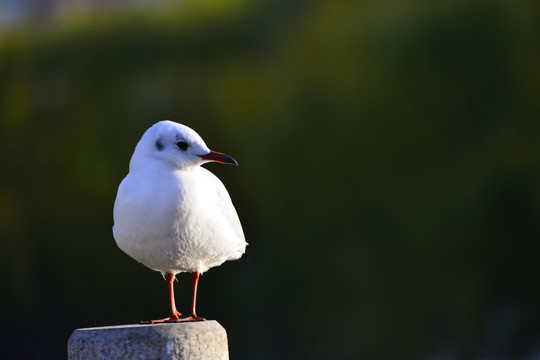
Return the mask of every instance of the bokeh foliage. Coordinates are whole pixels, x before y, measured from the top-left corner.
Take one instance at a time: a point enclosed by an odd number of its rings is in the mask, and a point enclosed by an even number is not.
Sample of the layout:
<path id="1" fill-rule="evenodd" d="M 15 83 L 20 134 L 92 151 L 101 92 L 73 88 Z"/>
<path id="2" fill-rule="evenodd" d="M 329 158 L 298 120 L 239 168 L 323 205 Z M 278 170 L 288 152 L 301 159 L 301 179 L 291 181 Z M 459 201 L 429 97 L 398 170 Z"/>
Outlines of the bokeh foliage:
<path id="1" fill-rule="evenodd" d="M 207 1 L 188 2 L 170 11 L 82 18 L 56 27 L 10 31 L 0 36 L 0 252 L 2 330 L 0 358 L 64 358 L 66 340 L 74 328 L 125 323 L 160 317 L 167 311 L 165 281 L 118 250 L 112 237 L 112 207 L 117 186 L 127 171 L 130 154 L 145 129 L 158 120 L 171 119 L 195 128 L 212 148 L 234 156 L 240 167 L 208 166 L 227 186 L 236 205 L 250 245 L 248 258 L 210 271 L 200 280 L 199 313 L 222 323 L 228 331 L 232 359 L 487 358 L 521 358 L 538 350 L 540 335 L 540 238 L 540 13 L 536 2 L 491 1 L 274 1 Z M 189 277 L 179 276 L 177 287 L 180 311 L 189 308 Z"/>

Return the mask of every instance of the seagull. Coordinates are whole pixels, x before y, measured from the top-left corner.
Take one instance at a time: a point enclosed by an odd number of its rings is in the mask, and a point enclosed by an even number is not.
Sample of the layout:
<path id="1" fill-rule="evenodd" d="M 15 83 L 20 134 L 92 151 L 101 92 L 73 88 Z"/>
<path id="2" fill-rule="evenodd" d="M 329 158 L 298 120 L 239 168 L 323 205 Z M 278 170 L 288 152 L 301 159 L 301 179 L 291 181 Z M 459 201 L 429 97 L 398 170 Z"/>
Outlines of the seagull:
<path id="1" fill-rule="evenodd" d="M 160 121 L 149 128 L 138 142 L 131 159 L 128 173 L 119 186 L 113 212 L 114 221 L 113 234 L 119 249 L 151 269 L 161 272 L 168 284 L 170 307 L 170 316 L 159 320 L 152 320 L 146 323 L 193 321 L 206 320 L 196 314 L 197 288 L 200 274 L 229 260 L 239 259 L 244 253 L 247 245 L 239 218 L 225 187 L 217 177 L 201 165 L 208 162 L 238 165 L 232 157 L 209 149 L 201 137 L 189 127 L 170 121 Z M 193 286 L 191 314 L 185 318 L 176 308 L 174 296 L 174 277 L 181 272 L 190 272 Z"/>

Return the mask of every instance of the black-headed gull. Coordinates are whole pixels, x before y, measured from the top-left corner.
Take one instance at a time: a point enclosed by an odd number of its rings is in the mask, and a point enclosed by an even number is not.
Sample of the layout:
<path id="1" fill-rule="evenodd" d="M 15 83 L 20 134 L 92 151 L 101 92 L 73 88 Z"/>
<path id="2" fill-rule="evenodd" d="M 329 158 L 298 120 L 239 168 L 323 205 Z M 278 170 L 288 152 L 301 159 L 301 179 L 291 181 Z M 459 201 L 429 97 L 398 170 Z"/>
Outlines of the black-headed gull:
<path id="1" fill-rule="evenodd" d="M 119 248 L 136 260 L 150 268 L 161 272 L 168 281 L 171 317 L 150 322 L 170 322 L 204 320 L 196 314 L 196 298 L 199 275 L 212 267 L 220 265 L 227 260 L 234 260 L 241 257 L 247 245 L 239 219 L 226 188 L 218 178 L 200 165 L 211 161 L 228 164 L 238 164 L 230 156 L 210 150 L 200 136 L 189 127 L 170 121 L 161 121 L 149 128 L 138 142 L 130 162 L 129 173 L 120 184 L 114 206 L 114 221 L 113 234 Z M 182 318 L 175 305 L 173 284 L 176 274 L 190 271 L 193 283 L 193 293 L 191 315 Z"/>

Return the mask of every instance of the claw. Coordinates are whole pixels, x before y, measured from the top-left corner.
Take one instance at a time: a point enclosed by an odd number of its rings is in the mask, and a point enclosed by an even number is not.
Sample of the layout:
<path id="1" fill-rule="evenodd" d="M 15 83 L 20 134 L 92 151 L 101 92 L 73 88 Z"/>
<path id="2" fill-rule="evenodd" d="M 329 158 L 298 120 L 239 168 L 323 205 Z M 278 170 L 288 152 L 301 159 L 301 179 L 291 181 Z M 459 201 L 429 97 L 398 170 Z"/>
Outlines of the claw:
<path id="1" fill-rule="evenodd" d="M 184 318 L 169 317 L 161 319 L 155 320 L 144 321 L 140 321 L 140 324 L 150 324 L 171 323 L 189 322 L 206 321 L 206 318 L 200 317 L 196 315 L 189 315 L 191 316 L 183 317 Z"/>
<path id="2" fill-rule="evenodd" d="M 192 315 L 182 318 L 178 319 L 183 322 L 191 322 L 202 321 L 206 321 L 206 318 L 200 317 L 196 315 Z"/>

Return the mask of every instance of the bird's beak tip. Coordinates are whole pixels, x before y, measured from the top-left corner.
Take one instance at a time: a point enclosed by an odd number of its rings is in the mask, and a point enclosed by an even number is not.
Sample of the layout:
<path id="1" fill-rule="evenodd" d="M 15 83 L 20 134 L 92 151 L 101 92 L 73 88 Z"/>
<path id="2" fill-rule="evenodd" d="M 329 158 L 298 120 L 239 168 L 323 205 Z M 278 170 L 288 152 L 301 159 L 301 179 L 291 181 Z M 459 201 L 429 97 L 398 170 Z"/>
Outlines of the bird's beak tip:
<path id="1" fill-rule="evenodd" d="M 238 162 L 233 158 L 225 154 L 214 151 L 211 151 L 207 154 L 203 154 L 198 156 L 207 161 L 212 161 L 221 163 L 225 164 L 238 165 Z"/>

